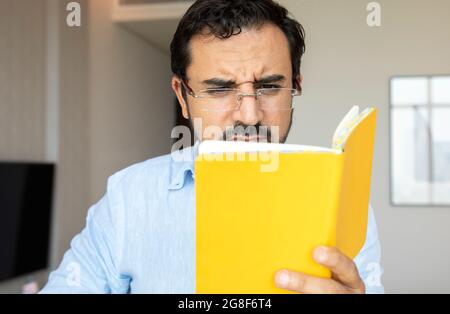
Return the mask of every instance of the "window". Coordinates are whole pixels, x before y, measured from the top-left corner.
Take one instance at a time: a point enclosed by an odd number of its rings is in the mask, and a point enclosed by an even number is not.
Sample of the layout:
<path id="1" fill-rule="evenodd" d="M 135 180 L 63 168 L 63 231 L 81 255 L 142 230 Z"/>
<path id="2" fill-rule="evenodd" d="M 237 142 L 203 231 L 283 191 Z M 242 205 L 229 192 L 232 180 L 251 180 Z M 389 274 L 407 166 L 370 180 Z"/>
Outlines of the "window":
<path id="1" fill-rule="evenodd" d="M 390 80 L 391 146 L 391 201 L 393 205 L 427 205 L 446 206 L 450 205 L 450 76 L 419 76 L 415 77 L 395 77 Z"/>

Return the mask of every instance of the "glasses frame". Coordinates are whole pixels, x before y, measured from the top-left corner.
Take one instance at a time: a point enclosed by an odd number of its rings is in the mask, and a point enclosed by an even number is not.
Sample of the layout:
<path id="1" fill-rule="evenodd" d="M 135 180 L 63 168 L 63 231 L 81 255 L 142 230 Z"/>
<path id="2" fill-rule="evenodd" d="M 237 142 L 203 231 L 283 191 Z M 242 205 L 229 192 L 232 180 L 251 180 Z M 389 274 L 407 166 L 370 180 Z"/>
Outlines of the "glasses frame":
<path id="1" fill-rule="evenodd" d="M 270 90 L 291 90 L 291 104 L 290 108 L 286 109 L 270 109 L 276 111 L 291 110 L 293 109 L 292 102 L 293 98 L 297 97 L 302 95 L 302 89 L 286 88 L 262 88 L 256 89 L 256 93 L 246 93 L 237 88 L 231 88 L 219 89 L 221 88 L 213 89 L 206 89 L 202 90 L 197 93 L 195 93 L 185 80 L 181 80 L 181 84 L 183 85 L 187 92 L 190 96 L 196 99 L 213 98 L 206 95 L 200 95 L 208 91 L 217 90 L 221 90 L 236 91 L 236 108 L 227 110 L 224 111 L 237 111 L 241 107 L 242 101 L 244 97 L 255 97 L 258 102 L 260 97 L 263 93 L 263 91 Z"/>

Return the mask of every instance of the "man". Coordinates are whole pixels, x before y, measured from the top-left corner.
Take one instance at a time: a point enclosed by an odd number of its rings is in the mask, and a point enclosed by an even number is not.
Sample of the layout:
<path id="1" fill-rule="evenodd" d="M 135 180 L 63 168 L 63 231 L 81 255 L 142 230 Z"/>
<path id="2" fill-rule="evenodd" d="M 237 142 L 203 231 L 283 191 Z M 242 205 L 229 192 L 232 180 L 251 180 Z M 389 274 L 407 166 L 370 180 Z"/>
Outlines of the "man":
<path id="1" fill-rule="evenodd" d="M 190 8 L 181 21 L 171 44 L 172 69 L 173 73 L 172 86 L 178 98 L 184 116 L 192 121 L 200 119 L 202 126 L 197 135 L 200 139 L 223 138 L 238 127 L 277 127 L 280 141 L 284 142 L 289 132 L 292 120 L 292 98 L 300 93 L 303 78 L 300 72 L 301 58 L 305 49 L 303 27 L 288 16 L 287 10 L 270 0 L 199 0 Z M 149 160 L 121 171 L 109 178 L 106 195 L 89 210 L 86 228 L 74 238 L 59 268 L 52 273 L 43 292 L 130 293 L 195 293 L 195 230 L 194 159 L 197 152 L 198 141 L 195 147 L 182 151 L 191 157 L 187 160 L 176 160 L 169 155 Z M 366 244 L 354 261 L 332 247 L 319 247 L 312 253 L 315 260 L 332 271 L 332 279 L 318 278 L 289 269 L 279 269 L 273 279 L 280 288 L 301 293 L 349 293 L 384 292 L 379 280 L 382 271 L 379 266 L 380 250 L 375 221 L 370 207 Z M 233 140 L 272 140 L 270 132 L 234 132 Z M 212 125 L 221 132 L 206 132 Z"/>

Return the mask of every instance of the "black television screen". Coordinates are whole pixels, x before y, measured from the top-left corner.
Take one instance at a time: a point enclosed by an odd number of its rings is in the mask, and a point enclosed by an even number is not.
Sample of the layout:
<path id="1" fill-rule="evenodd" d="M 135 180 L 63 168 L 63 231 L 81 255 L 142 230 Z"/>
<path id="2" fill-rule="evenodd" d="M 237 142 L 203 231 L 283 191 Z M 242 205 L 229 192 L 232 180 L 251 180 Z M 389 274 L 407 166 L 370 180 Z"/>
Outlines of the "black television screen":
<path id="1" fill-rule="evenodd" d="M 50 242 L 50 232 L 52 209 L 54 170 L 55 166 L 51 164 L 0 162 L 0 281 L 37 271 L 48 267 Z"/>

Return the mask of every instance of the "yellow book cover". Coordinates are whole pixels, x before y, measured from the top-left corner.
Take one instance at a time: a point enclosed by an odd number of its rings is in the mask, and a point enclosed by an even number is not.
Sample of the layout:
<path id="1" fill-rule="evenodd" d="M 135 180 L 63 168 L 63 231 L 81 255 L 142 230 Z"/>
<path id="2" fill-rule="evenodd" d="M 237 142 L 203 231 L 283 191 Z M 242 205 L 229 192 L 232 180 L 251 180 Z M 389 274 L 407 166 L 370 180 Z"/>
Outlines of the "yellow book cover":
<path id="1" fill-rule="evenodd" d="M 199 154 L 195 163 L 196 181 L 196 293 L 289 293 L 276 287 L 274 281 L 275 272 L 280 269 L 287 268 L 322 277 L 331 277 L 329 270 L 313 261 L 312 252 L 317 245 L 335 246 L 348 256 L 354 258 L 363 246 L 366 236 L 373 152 L 376 122 L 376 109 L 369 108 L 359 114 L 359 107 L 354 107 L 341 122 L 334 134 L 332 149 L 309 146 L 265 143 L 225 142 L 203 142 L 199 148 Z"/>

